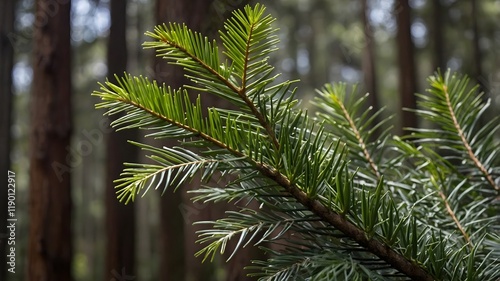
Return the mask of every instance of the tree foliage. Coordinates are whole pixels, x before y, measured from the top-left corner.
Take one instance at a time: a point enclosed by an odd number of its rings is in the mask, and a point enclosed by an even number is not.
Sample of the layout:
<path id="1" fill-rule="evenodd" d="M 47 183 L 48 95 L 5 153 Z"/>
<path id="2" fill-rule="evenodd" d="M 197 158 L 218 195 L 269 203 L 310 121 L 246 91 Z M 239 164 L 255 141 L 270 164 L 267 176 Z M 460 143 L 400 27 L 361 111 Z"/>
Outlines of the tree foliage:
<path id="1" fill-rule="evenodd" d="M 160 25 L 147 34 L 152 40 L 143 46 L 155 49 L 159 56 L 184 69 L 192 84 L 176 90 L 143 77 L 122 76 L 117 83 L 105 82 L 94 94 L 103 100 L 95 107 L 106 109 L 106 114 L 127 113 L 111 124 L 118 129 L 141 128 L 151 137 L 177 139 L 178 147 L 155 147 L 135 142 L 130 142 L 146 151 L 154 164 L 128 163 L 116 186 L 118 197 L 126 204 L 151 189 L 177 188 L 197 174 L 201 175 L 201 187 L 193 192 L 194 201 L 260 202 L 257 210 L 243 207 L 216 221 L 202 222 L 208 228 L 199 232 L 199 242 L 206 246 L 197 254 L 211 260 L 217 252 L 225 252 L 229 239 L 238 241 L 234 251 L 246 246 L 258 246 L 269 254 L 269 260 L 253 262 L 248 268 L 250 274 L 264 280 L 493 280 L 500 278 L 499 191 L 499 174 L 498 141 L 495 137 L 500 127 L 498 117 L 479 128 L 478 121 L 490 104 L 483 103 L 476 87 L 470 87 L 467 78 L 448 72 L 430 77 L 427 93 L 418 96 L 420 106 L 416 113 L 433 125 L 425 129 L 410 128 L 407 137 L 392 136 L 386 120 L 376 123 L 381 112 L 364 111 L 367 96 L 359 97 L 355 89 L 341 83 L 326 84 L 314 102 L 319 112 L 311 115 L 295 97 L 294 81 L 280 81 L 268 59 L 278 42 L 272 16 L 266 14 L 264 6 L 258 5 L 234 12 L 220 33 L 223 50 L 218 49 L 219 44 L 179 23 Z M 213 95 L 231 102 L 237 109 L 202 107 L 204 95 Z M 214 186 L 210 179 L 221 175 L 229 179 L 224 185 Z M 195 100 L 189 99 L 191 89 L 201 92 Z"/>

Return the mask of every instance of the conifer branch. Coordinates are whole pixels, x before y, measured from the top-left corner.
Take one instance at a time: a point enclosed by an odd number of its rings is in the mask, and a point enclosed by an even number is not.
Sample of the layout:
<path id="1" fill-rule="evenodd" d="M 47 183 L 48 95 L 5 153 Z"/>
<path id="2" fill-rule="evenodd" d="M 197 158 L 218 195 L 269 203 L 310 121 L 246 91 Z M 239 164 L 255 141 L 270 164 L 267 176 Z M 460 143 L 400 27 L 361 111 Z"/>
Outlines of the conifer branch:
<path id="1" fill-rule="evenodd" d="M 474 178 L 464 177 L 463 171 L 470 171 L 498 191 L 492 171 L 496 171 L 494 132 L 499 129 L 493 119 L 470 140 L 475 122 L 487 108 L 473 92 L 464 92 L 467 80 L 460 81 L 458 92 L 441 78 L 431 80 L 431 96 L 421 95 L 420 109 L 415 111 L 442 127 L 438 129 L 414 129 L 416 138 L 422 142 L 421 146 L 399 139 L 394 153 L 383 155 L 372 148 L 387 149 L 388 129 L 374 142 L 368 142 L 375 128 L 382 126 L 385 121 L 372 124 L 381 111 L 358 114 L 364 107 L 367 98 L 345 97 L 345 86 L 327 86 L 317 104 L 327 112 L 318 114 L 333 126 L 332 130 L 296 107 L 297 101 L 293 96 L 288 99 L 289 81 L 272 85 L 278 75 L 272 76 L 274 68 L 268 64 L 268 54 L 276 50 L 278 39 L 272 26 L 273 17 L 264 15 L 264 7 L 257 4 L 254 9 L 247 5 L 243 11 L 236 11 L 220 33 L 225 55 L 231 63 L 220 63 L 218 45 L 183 25 L 173 24 L 159 26 L 147 34 L 156 40 L 143 44 L 147 48 L 158 48 L 159 55 L 183 68 L 194 85 L 187 86 L 222 98 L 238 106 L 237 110 L 220 108 L 202 109 L 200 97 L 193 104 L 187 91 L 161 87 L 145 78 L 126 76 L 115 84 L 108 82 L 101 84 L 101 91 L 93 92 L 103 100 L 95 107 L 107 109 L 106 114 L 110 115 L 123 111 L 127 113 L 111 124 L 118 129 L 142 128 L 153 130 L 148 136 L 177 139 L 181 147 L 161 148 L 135 143 L 150 153 L 155 165 L 129 163 L 117 182 L 123 198 L 133 199 L 139 190 L 153 186 L 180 186 L 202 171 L 201 182 L 206 181 L 216 173 L 238 173 L 238 179 L 224 187 L 203 187 L 195 200 L 234 202 L 241 199 L 255 200 L 273 208 L 269 213 L 257 208 L 248 214 L 242 210 L 226 214 L 228 218 L 211 222 L 213 229 L 200 231 L 201 243 L 213 242 L 202 251 L 213 254 L 219 249 L 224 250 L 227 240 L 239 236 L 238 245 L 247 245 L 258 235 L 263 234 L 258 242 L 281 243 L 267 237 L 289 217 L 281 234 L 291 231 L 307 237 L 306 241 L 288 240 L 290 247 L 277 251 L 263 249 L 276 257 L 254 263 L 263 271 L 255 276 L 282 281 L 292 278 L 321 280 L 326 276 L 339 281 L 349 271 L 358 271 L 355 280 L 365 280 L 374 277 L 401 279 L 402 275 L 413 280 L 496 280 L 500 276 L 498 247 L 494 235 L 488 235 L 497 231 L 497 206 L 484 205 L 486 190 L 475 188 L 483 184 Z M 458 166 L 437 154 L 435 147 L 447 149 L 471 159 Z M 347 153 L 334 144 L 340 138 L 352 151 Z M 378 180 L 377 190 L 365 190 L 364 186 L 372 186 L 376 176 Z M 438 185 L 431 176 L 446 175 Z M 191 151 L 188 146 L 204 148 L 199 154 Z M 464 239 L 472 250 L 455 243 Z M 438 191 L 429 190 L 429 179 Z M 383 167 L 395 167 L 382 173 Z M 460 210 L 460 217 L 453 209 Z M 303 250 L 309 251 L 305 258 Z"/>
<path id="2" fill-rule="evenodd" d="M 344 105 L 342 101 L 337 101 L 339 105 L 340 106 L 344 116 L 348 122 L 355 135 L 356 138 L 360 146 L 367 161 L 368 161 L 371 168 L 375 174 L 378 180 L 380 180 L 381 176 L 378 170 L 378 168 L 367 149 L 366 145 L 356 125 Z"/>
<path id="3" fill-rule="evenodd" d="M 121 98 L 118 101 L 128 104 L 145 111 L 150 114 L 168 123 L 191 132 L 195 134 L 199 137 L 221 148 L 226 150 L 237 157 L 244 158 L 250 163 L 263 175 L 272 180 L 282 187 L 298 201 L 316 215 L 324 220 L 345 234 L 360 245 L 414 280 L 433 280 L 432 276 L 419 266 L 394 250 L 389 246 L 373 238 L 369 238 L 365 231 L 350 222 L 343 216 L 334 212 L 317 200 L 311 198 L 295 184 L 291 183 L 288 178 L 273 168 L 263 163 L 256 162 L 243 153 L 231 147 L 207 134 L 155 112 L 135 102 Z"/>
<path id="4" fill-rule="evenodd" d="M 168 123 L 195 134 L 202 139 L 207 141 L 223 149 L 225 149 L 232 154 L 238 157 L 247 157 L 246 155 L 236 149 L 235 149 L 205 133 L 172 119 L 158 113 L 138 103 L 134 102 L 130 100 L 119 98 L 117 100 L 123 103 L 131 105 L 148 113 L 151 115 Z"/>
<path id="5" fill-rule="evenodd" d="M 435 279 L 428 272 L 418 265 L 395 251 L 390 246 L 372 238 L 368 238 L 367 233 L 355 225 L 350 222 L 343 216 L 334 212 L 317 200 L 311 198 L 296 185 L 290 182 L 288 178 L 274 169 L 257 163 L 257 167 L 260 172 L 280 185 L 298 201 L 316 215 L 324 220 L 336 228 L 363 247 L 383 260 L 390 264 L 396 269 L 414 280 L 419 280 L 430 281 Z"/>
<path id="6" fill-rule="evenodd" d="M 473 245 L 471 241 L 469 236 L 456 216 L 455 212 L 452 209 L 445 194 L 441 191 L 439 191 L 439 194 L 441 197 L 448 213 L 450 215 L 460 231 L 464 237 L 464 238 L 471 248 L 473 248 Z"/>
<path id="7" fill-rule="evenodd" d="M 188 57 L 195 61 L 205 68 L 209 72 L 217 77 L 219 81 L 223 83 L 241 98 L 249 108 L 254 116 L 258 119 L 260 124 L 263 126 L 266 131 L 276 150 L 279 150 L 279 144 L 275 134 L 271 126 L 267 123 L 266 119 L 262 113 L 257 109 L 254 103 L 250 100 L 246 94 L 246 76 L 249 58 L 249 52 L 250 42 L 253 28 L 253 24 L 250 29 L 250 33 L 247 40 L 247 48 L 245 51 L 245 62 L 242 80 L 242 86 L 239 87 L 235 85 L 230 81 L 224 77 L 216 70 L 211 67 L 202 60 L 197 56 L 189 52 L 186 48 L 179 44 L 164 37 L 160 37 L 160 41 L 164 42 L 166 44 L 176 48 L 184 53 Z"/>
<path id="8" fill-rule="evenodd" d="M 218 80 L 225 84 L 228 88 L 237 93 L 240 91 L 240 88 L 224 77 L 216 70 L 211 67 L 211 66 L 207 64 L 197 56 L 196 55 L 189 52 L 186 48 L 179 44 L 173 41 L 171 41 L 164 37 L 160 37 L 160 41 L 168 45 L 176 48 L 184 53 L 188 57 L 195 61 L 201 65 L 212 74 L 216 76 Z"/>
<path id="9" fill-rule="evenodd" d="M 246 45 L 244 63 L 242 79 L 242 85 L 237 92 L 238 94 L 244 101 L 250 109 L 252 113 L 258 119 L 259 123 L 263 126 L 271 141 L 276 151 L 279 151 L 280 146 L 274 131 L 270 125 L 266 120 L 265 116 L 258 110 L 254 104 L 248 97 L 246 94 L 246 88 L 248 64 L 250 59 L 249 57 L 250 53 L 250 48 L 251 44 L 250 43 L 252 36 L 254 28 L 255 22 L 250 26 L 250 30 L 247 38 Z"/>
<path id="10" fill-rule="evenodd" d="M 442 88 L 445 95 L 446 103 L 449 112 L 453 122 L 455 128 L 463 144 L 467 151 L 469 158 L 473 161 L 474 165 L 478 168 L 490 184 L 495 190 L 500 191 L 500 186 L 496 185 L 494 180 L 492 176 L 483 165 L 480 160 L 476 157 L 474 152 L 469 143 L 456 117 L 455 112 L 451 103 L 450 94 L 449 96 L 448 88 L 445 83 Z"/>

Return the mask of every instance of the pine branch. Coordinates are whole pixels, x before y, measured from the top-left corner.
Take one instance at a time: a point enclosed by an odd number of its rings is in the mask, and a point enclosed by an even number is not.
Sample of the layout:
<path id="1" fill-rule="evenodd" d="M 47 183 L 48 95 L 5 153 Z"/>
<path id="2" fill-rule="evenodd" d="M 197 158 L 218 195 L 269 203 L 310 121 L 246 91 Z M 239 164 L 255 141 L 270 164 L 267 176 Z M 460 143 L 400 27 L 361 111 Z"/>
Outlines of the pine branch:
<path id="1" fill-rule="evenodd" d="M 124 77 L 115 84 L 106 81 L 94 94 L 103 100 L 95 107 L 106 109 L 109 116 L 125 110 L 126 114 L 112 123 L 116 129 L 139 128 L 150 130 L 148 136 L 177 139 L 181 146 L 172 148 L 158 148 L 137 144 L 154 155 L 149 156 L 156 164 L 129 164 L 118 183 L 121 198 L 133 199 L 142 188 L 158 187 L 166 175 L 168 186 L 177 186 L 191 179 L 195 173 L 203 172 L 202 182 L 216 173 L 235 176 L 225 188 L 205 187 L 195 191 L 195 200 L 216 201 L 257 201 L 269 210 L 242 211 L 227 214 L 227 218 L 212 222 L 214 229 L 201 232 L 201 242 L 210 244 L 200 252 L 207 256 L 219 249 L 223 251 L 229 239 L 238 236 L 238 246 L 246 245 L 259 234 L 257 244 L 265 240 L 286 239 L 287 247 L 280 259 L 268 260 L 270 271 L 260 276 L 276 273 L 271 279 L 286 280 L 303 274 L 312 279 L 330 275 L 335 270 L 356 270 L 347 266 L 346 256 L 365 273 L 352 278 L 399 278 L 403 275 L 414 280 L 498 278 L 499 254 L 494 242 L 499 238 L 488 233 L 497 231 L 498 208 L 491 204 L 491 192 L 499 191 L 494 178 L 496 150 L 493 135 L 500 127 L 492 120 L 474 136 L 476 121 L 486 108 L 471 92 L 465 93 L 465 82 L 452 79 L 449 85 L 440 77 L 431 79 L 431 96 L 422 98 L 420 114 L 441 125 L 441 129 L 415 129 L 415 142 L 394 139 L 395 157 L 383 155 L 390 128 L 386 129 L 375 141 L 370 142 L 374 131 L 389 119 L 373 124 L 380 111 L 374 113 L 364 110 L 365 96 L 360 99 L 345 95 L 345 85 L 326 87 L 317 103 L 326 113 L 321 113 L 324 123 L 309 117 L 307 112 L 298 108 L 290 81 L 273 85 L 278 75 L 273 76 L 267 55 L 276 49 L 277 39 L 271 24 L 275 19 L 264 15 L 264 6 L 256 5 L 234 13 L 220 36 L 229 62 L 221 63 L 217 44 L 179 24 L 164 25 L 147 34 L 157 41 L 144 43 L 145 48 L 157 48 L 158 55 L 184 68 L 193 84 L 185 87 L 212 94 L 236 104 L 239 110 L 214 108 L 202 109 L 200 96 L 192 103 L 186 89 L 173 90 L 142 78 Z M 442 157 L 435 152 L 435 147 L 448 150 L 471 159 L 456 167 L 451 163 L 454 156 Z M 307 271 L 311 261 L 296 255 L 300 249 L 307 249 L 309 257 L 318 259 L 313 266 L 315 272 Z M 279 238 L 284 232 L 291 232 L 304 240 Z M 328 259 L 338 259 L 338 267 L 328 265 Z M 495 188 L 486 190 L 479 177 Z M 196 154 L 185 147 L 202 148 Z M 317 252 L 324 248 L 332 254 Z M 280 226 L 282 231 L 274 235 Z"/>
<path id="2" fill-rule="evenodd" d="M 451 216 L 457 227 L 460 231 L 471 248 L 473 248 L 473 245 L 468 234 L 467 233 L 458 219 L 455 213 L 451 207 L 445 194 L 441 191 L 438 192 L 443 201 L 443 202 L 449 215 Z"/>
<path id="3" fill-rule="evenodd" d="M 422 109 L 416 110 L 418 114 L 431 121 L 436 123 L 441 127 L 438 129 L 415 129 L 413 135 L 418 138 L 418 142 L 424 142 L 429 143 L 436 142 L 435 134 L 445 134 L 446 137 L 439 140 L 443 144 L 441 148 L 449 150 L 460 154 L 469 159 L 472 164 L 471 168 L 477 169 L 491 187 L 499 193 L 500 187 L 496 184 L 492 174 L 489 171 L 492 165 L 493 157 L 498 153 L 495 148 L 493 136 L 494 132 L 500 129 L 500 125 L 492 123 L 493 120 L 486 124 L 479 130 L 474 130 L 480 117 L 485 111 L 490 103 L 482 104 L 481 95 L 477 93 L 477 86 L 467 91 L 468 81 L 468 77 L 460 78 L 448 71 L 444 77 L 439 73 L 429 79 L 432 88 L 427 91 L 431 94 L 429 96 L 419 95 L 421 99 L 419 103 Z M 498 120 L 497 116 L 494 120 Z"/>
<path id="4" fill-rule="evenodd" d="M 494 181 L 492 176 L 483 165 L 479 159 L 477 158 L 466 137 L 461 126 L 458 121 L 456 116 L 455 111 L 451 103 L 450 97 L 447 84 L 442 84 L 442 90 L 445 96 L 446 102 L 450 116 L 453 122 L 453 124 L 466 150 L 468 155 L 473 162 L 476 167 L 480 170 L 489 183 L 495 190 L 500 191 L 500 187 Z"/>
<path id="5" fill-rule="evenodd" d="M 432 278 L 424 269 L 412 262 L 383 243 L 377 240 L 368 238 L 366 232 L 350 222 L 344 217 L 334 212 L 317 200 L 313 199 L 298 186 L 290 181 L 287 177 L 275 169 L 262 162 L 257 162 L 236 148 L 229 145 L 207 133 L 202 130 L 202 124 L 197 128 L 189 125 L 186 121 L 189 120 L 175 114 L 176 118 L 164 115 L 129 98 L 125 98 L 132 96 L 135 91 L 127 92 L 127 87 L 118 88 L 112 84 L 108 82 L 108 86 L 122 94 L 118 95 L 102 94 L 97 94 L 130 106 L 136 108 L 157 119 L 192 133 L 196 136 L 218 147 L 227 151 L 239 159 L 243 159 L 263 175 L 272 180 L 282 187 L 300 203 L 306 207 L 315 214 L 339 230 L 377 256 L 392 265 L 398 270 L 413 278 L 421 278 L 418 280 L 432 280 Z M 126 82 L 132 83 L 133 79 L 129 78 L 122 83 L 128 85 Z M 195 116 L 202 116 L 198 112 Z M 133 86 L 128 86 L 129 91 Z"/>
<path id="6" fill-rule="evenodd" d="M 194 70 L 201 69 L 177 60 L 180 58 L 189 58 L 203 69 L 214 76 L 217 80 L 221 82 L 234 92 L 238 92 L 241 88 L 231 82 L 229 78 L 230 72 L 228 72 L 229 68 L 221 66 L 218 58 L 213 60 L 213 55 L 218 54 L 218 48 L 210 46 L 204 50 L 210 50 L 210 53 L 202 55 L 201 51 L 199 51 L 193 46 L 209 45 L 208 39 L 203 38 L 201 34 L 193 32 L 186 27 L 175 24 L 171 24 L 170 29 L 165 25 L 155 27 L 155 33 L 147 31 L 146 35 L 158 40 L 153 42 L 147 42 L 143 44 L 145 48 L 158 48 L 158 56 L 162 56 L 166 59 L 172 60 L 177 64 L 184 66 L 198 74 L 200 74 Z M 175 54 L 168 53 L 175 50 Z M 187 40 L 181 40 L 185 38 L 190 38 Z M 214 41 L 213 45 L 217 45 Z M 183 45 L 179 41 L 184 43 Z"/>
<path id="7" fill-rule="evenodd" d="M 254 9 L 247 5 L 243 11 L 235 11 L 232 18 L 227 21 L 224 26 L 227 32 L 220 32 L 221 38 L 225 49 L 224 53 L 231 59 L 235 75 L 241 79 L 241 89 L 248 90 L 246 89 L 261 88 L 257 85 L 261 83 L 268 84 L 265 77 L 273 71 L 273 67 L 268 64 L 268 54 L 276 50 L 276 45 L 279 41 L 277 36 L 273 34 L 276 30 L 270 25 L 276 20 L 269 15 L 264 16 L 265 7 L 257 3 Z"/>
<path id="8" fill-rule="evenodd" d="M 344 217 L 332 211 L 317 200 L 312 199 L 297 186 L 291 183 L 285 176 L 273 169 L 259 164 L 257 168 L 262 174 L 270 178 L 281 186 L 302 204 L 319 217 L 323 219 L 331 225 L 338 229 L 343 233 L 374 254 L 391 265 L 396 269 L 414 280 L 434 280 L 434 278 L 422 268 L 395 251 L 387 245 L 375 239 L 368 238 L 365 232 L 350 222 Z"/>
<path id="9" fill-rule="evenodd" d="M 336 104 L 337 102 L 338 106 L 340 106 L 342 112 L 345 119 L 346 119 L 358 142 L 359 146 L 363 152 L 364 155 L 371 168 L 377 177 L 378 180 L 382 179 L 377 166 L 374 162 L 370 154 L 367 149 L 366 145 L 359 131 L 350 114 L 346 108 L 343 102 L 338 99 L 337 95 L 333 95 L 332 98 Z"/>
<path id="10" fill-rule="evenodd" d="M 368 94 L 358 99 L 356 96 L 356 90 L 355 86 L 349 94 L 346 93 L 346 85 L 343 83 L 336 83 L 332 84 L 326 84 L 322 90 L 317 92 L 321 95 L 321 98 L 316 98 L 314 103 L 326 112 L 317 114 L 329 124 L 338 129 L 335 135 L 347 144 L 353 156 L 363 155 L 360 161 L 365 162 L 375 177 L 374 180 L 379 181 L 382 176 L 380 169 L 368 147 L 370 145 L 374 146 L 374 143 L 370 144 L 367 142 L 374 132 L 382 126 L 388 119 L 383 120 L 376 124 L 373 123 L 378 115 L 382 112 L 381 110 L 371 115 L 371 106 L 365 111 L 365 106 Z M 384 130 L 378 138 L 382 142 L 378 147 L 383 149 L 384 140 L 388 134 L 388 130 Z M 365 113 L 358 113 L 360 111 Z"/>
<path id="11" fill-rule="evenodd" d="M 252 101 L 248 98 L 247 91 L 248 74 L 250 70 L 249 65 L 250 61 L 255 59 L 251 57 L 252 53 L 251 48 L 256 48 L 255 44 L 259 41 L 254 39 L 254 33 L 271 33 L 271 30 L 269 26 L 272 21 L 270 17 L 265 18 L 264 21 L 258 20 L 264 11 L 264 8 L 260 9 L 259 5 L 255 6 L 256 14 L 253 16 L 249 15 L 248 19 L 241 13 L 238 18 L 242 21 L 248 20 L 246 29 L 248 30 L 245 35 L 245 47 L 243 59 L 244 61 L 242 68 L 241 86 L 237 92 L 241 99 L 245 101 L 246 104 L 251 111 L 257 118 L 266 131 L 276 151 L 278 151 L 280 146 L 277 139 L 274 131 L 270 124 L 267 121 L 264 115 L 257 108 Z M 251 9 L 248 5 L 246 9 L 248 14 L 250 14 Z M 271 46 L 269 38 L 265 39 L 268 40 L 265 45 Z M 226 25 L 227 30 L 231 30 L 231 25 Z M 269 30 L 257 30 L 262 27 Z M 228 37 L 223 37 L 224 41 L 228 41 Z M 238 25 L 237 21 L 234 25 Z M 256 40 L 257 42 L 251 42 Z M 260 57 L 262 54 L 258 54 Z"/>

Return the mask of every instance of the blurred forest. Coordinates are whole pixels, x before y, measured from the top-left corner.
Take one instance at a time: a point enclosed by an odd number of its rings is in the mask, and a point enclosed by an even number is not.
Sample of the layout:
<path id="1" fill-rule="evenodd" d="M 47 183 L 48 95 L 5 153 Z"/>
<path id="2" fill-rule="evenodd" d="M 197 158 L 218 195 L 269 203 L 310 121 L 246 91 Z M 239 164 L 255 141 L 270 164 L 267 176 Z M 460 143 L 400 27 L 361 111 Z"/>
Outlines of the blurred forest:
<path id="1" fill-rule="evenodd" d="M 197 186 L 180 188 L 176 193 L 151 193 L 126 207 L 115 199 L 112 180 L 118 178 L 124 161 L 145 161 L 140 153 L 127 143 L 127 139 L 139 140 L 144 137 L 133 131 L 116 133 L 109 128 L 109 120 L 93 107 L 98 99 L 89 95 L 98 87 L 97 83 L 125 71 L 135 75 L 143 75 L 177 86 L 185 83 L 181 70 L 167 65 L 140 45 L 148 39 L 142 34 L 157 24 L 170 21 L 186 22 L 189 27 L 213 38 L 234 9 L 241 8 L 249 1 L 235 0 L 2 0 L 0 4 L 0 66 L 0 162 L 2 174 L 9 170 L 16 172 L 16 274 L 6 272 L 6 191 L 2 190 L 0 224 L 0 280 L 63 280 L 87 281 L 94 280 L 245 280 L 240 269 L 252 258 L 259 258 L 259 254 L 248 248 L 226 265 L 224 255 L 210 264 L 193 255 L 201 248 L 195 243 L 197 226 L 192 222 L 215 219 L 234 206 L 192 203 L 186 191 Z M 427 77 L 437 69 L 451 69 L 471 76 L 492 101 L 491 114 L 500 113 L 500 0 L 372 0 L 349 1 L 345 0 L 261 0 L 277 20 L 281 42 L 272 60 L 284 79 L 300 79 L 298 92 L 305 108 L 313 108 L 309 101 L 326 82 L 341 81 L 359 84 L 360 91 L 372 93 L 370 102 L 376 108 L 387 107 L 386 114 L 396 115 L 392 120 L 395 132 L 403 134 L 403 127 L 425 126 L 413 114 L 402 111 L 402 107 L 415 108 L 414 92 L 424 93 Z M 40 153 L 54 154 L 50 162 L 40 160 Z M 40 253 L 40 247 L 47 247 L 48 253 Z"/>

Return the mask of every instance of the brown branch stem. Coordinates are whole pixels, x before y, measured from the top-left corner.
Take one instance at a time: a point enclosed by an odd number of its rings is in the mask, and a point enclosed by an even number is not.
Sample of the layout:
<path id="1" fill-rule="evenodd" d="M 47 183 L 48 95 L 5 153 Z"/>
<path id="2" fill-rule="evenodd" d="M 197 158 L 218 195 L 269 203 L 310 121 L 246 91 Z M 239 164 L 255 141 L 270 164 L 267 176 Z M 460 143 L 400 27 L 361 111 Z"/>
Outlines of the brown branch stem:
<path id="1" fill-rule="evenodd" d="M 352 119 L 344 105 L 340 100 L 339 102 L 338 102 L 343 112 L 344 116 L 347 120 L 348 121 L 351 128 L 355 134 L 355 136 L 363 151 L 363 153 L 369 164 L 371 168 L 372 169 L 379 180 L 381 179 L 381 176 L 378 170 L 377 166 L 374 162 L 369 152 L 368 151 L 365 143 L 361 136 L 361 135 Z"/>
<path id="2" fill-rule="evenodd" d="M 259 122 L 263 127 L 271 140 L 275 149 L 279 150 L 280 145 L 272 128 L 268 123 L 265 118 L 263 114 L 259 111 L 253 103 L 246 95 L 246 71 L 248 63 L 249 57 L 248 49 L 249 47 L 249 42 L 252 34 L 250 31 L 247 41 L 245 53 L 245 62 L 242 80 L 242 86 L 240 87 L 236 86 L 227 79 L 221 75 L 214 69 L 201 60 L 182 46 L 176 43 L 165 38 L 161 38 L 162 42 L 178 49 L 195 61 L 201 65 L 206 69 L 212 74 L 216 76 L 218 80 L 225 84 L 228 88 L 235 92 L 245 103 L 249 108 L 254 116 L 256 116 Z M 253 30 L 253 25 L 250 29 Z"/>
<path id="3" fill-rule="evenodd" d="M 459 221 L 454 212 L 449 204 L 449 203 L 445 194 L 441 191 L 439 191 L 439 194 L 443 200 L 444 203 L 447 210 L 447 211 L 454 221 L 458 228 L 461 232 L 465 239 L 469 244 L 470 247 L 473 247 L 472 243 L 471 243 L 469 235 L 467 233 Z"/>
<path id="4" fill-rule="evenodd" d="M 280 145 L 272 128 L 266 120 L 263 114 L 257 109 L 253 103 L 246 94 L 246 85 L 247 69 L 249 61 L 249 53 L 250 43 L 254 28 L 254 24 L 252 24 L 248 36 L 246 43 L 245 56 L 245 61 L 243 69 L 242 85 L 237 93 L 240 97 L 247 105 L 250 109 L 252 113 L 256 116 L 259 122 L 265 129 L 276 151 L 279 151 Z"/>
<path id="5" fill-rule="evenodd" d="M 386 262 L 413 280 L 420 280 L 429 281 L 434 279 L 430 274 L 421 267 L 395 251 L 389 246 L 375 239 L 369 238 L 363 230 L 350 222 L 343 216 L 334 212 L 317 200 L 311 198 L 297 186 L 289 181 L 285 176 L 274 169 L 261 164 L 257 164 L 257 168 L 262 174 L 276 182 L 294 197 L 297 201 L 305 206 L 316 215 L 349 237 L 360 245 Z"/>
<path id="6" fill-rule="evenodd" d="M 349 221 L 343 216 L 334 212 L 319 201 L 311 198 L 295 184 L 294 184 L 284 175 L 275 169 L 263 163 L 257 162 L 252 159 L 248 158 L 246 159 L 263 175 L 272 180 L 282 187 L 298 201 L 316 215 L 349 237 L 360 245 L 392 266 L 397 270 L 414 280 L 419 280 L 430 281 L 435 279 L 430 274 L 421 267 L 400 254 L 384 243 L 372 238 L 368 238 L 367 233 Z M 246 157 L 246 155 L 238 150 L 233 148 L 207 134 L 152 111 L 139 104 L 129 100 L 119 99 L 121 101 L 144 110 L 150 114 L 167 122 L 184 129 L 197 134 L 200 138 L 210 142 L 219 147 L 227 150 L 234 155 L 241 157 Z"/>
<path id="7" fill-rule="evenodd" d="M 467 139 L 466 138 L 464 133 L 456 117 L 454 110 L 452 106 L 450 97 L 447 85 L 443 85 L 443 91 L 445 95 L 446 101 L 447 106 L 455 128 L 456 129 L 461 140 L 467 151 L 469 157 L 473 162 L 476 167 L 477 167 L 487 180 L 489 183 L 495 190 L 500 191 L 500 186 L 496 185 L 494 179 L 481 162 L 476 156 Z"/>

